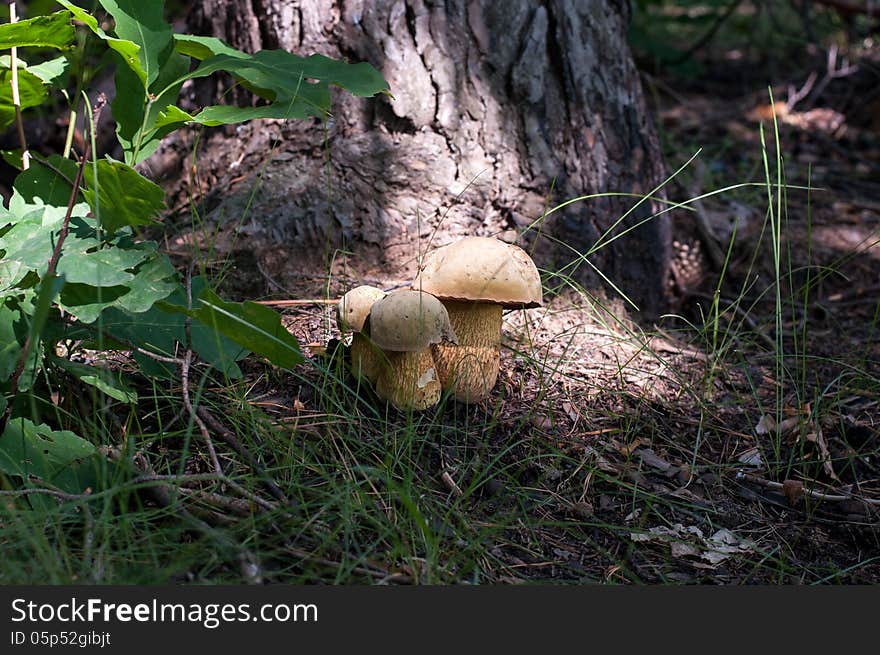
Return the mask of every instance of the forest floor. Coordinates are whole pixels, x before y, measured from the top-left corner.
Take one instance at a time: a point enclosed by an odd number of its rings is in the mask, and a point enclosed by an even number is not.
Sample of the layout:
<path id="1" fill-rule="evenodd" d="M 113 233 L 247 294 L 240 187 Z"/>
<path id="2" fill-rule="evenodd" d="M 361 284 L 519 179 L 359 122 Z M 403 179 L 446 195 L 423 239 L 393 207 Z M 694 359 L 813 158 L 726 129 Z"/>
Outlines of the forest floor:
<path id="1" fill-rule="evenodd" d="M 646 75 L 669 167 L 674 170 L 702 147 L 699 158 L 668 185 L 667 196 L 678 201 L 749 182 L 691 205 L 713 234 L 722 262 L 704 256 L 705 272 L 687 283 L 680 307 L 649 326 L 632 321 L 621 302 L 547 276 L 546 307 L 505 314 L 501 376 L 489 400 L 469 407 L 449 401 L 423 413 L 404 414 L 386 406 L 348 375 L 331 302 L 354 284 L 400 285 L 369 264 L 355 271 L 336 266 L 308 277 L 280 253 L 238 235 L 224 247 L 224 234 L 212 234 L 210 251 L 197 250 L 201 265 L 230 300 L 296 300 L 283 311 L 286 326 L 301 342 L 307 362 L 289 373 L 246 358 L 239 380 L 220 382 L 195 366 L 191 375 L 202 417 L 228 475 L 250 491 L 250 503 L 234 497 L 232 487 L 187 486 L 175 502 L 147 496 L 125 522 L 107 525 L 101 565 L 46 574 L 49 579 L 111 582 L 476 583 L 566 583 L 855 584 L 880 582 L 880 124 L 880 52 L 865 51 L 858 62 L 861 74 L 837 78 L 791 107 L 769 105 L 766 88 L 753 81 L 688 84 Z M 176 390 L 155 393 L 155 407 L 140 418 L 137 449 L 155 471 L 211 472 L 208 450 L 194 443 Z M 201 173 L 213 188 L 230 189 L 260 162 L 222 141 L 224 150 L 200 158 Z M 778 125 L 787 191 L 770 216 L 759 124 L 763 118 L 771 183 L 775 184 L 774 113 Z M 166 241 L 167 250 L 184 269 L 204 231 L 183 227 Z M 801 86 L 812 69 L 803 68 L 791 78 Z M 687 246 L 709 251 L 712 238 Z M 35 558 L 29 575 L 50 565 Z"/>
<path id="2" fill-rule="evenodd" d="M 500 380 L 489 400 L 469 408 L 449 401 L 420 415 L 404 415 L 386 407 L 336 366 L 343 357 L 330 301 L 355 284 L 400 285 L 367 264 L 356 271 L 337 267 L 309 279 L 277 252 L 255 249 L 242 239 L 220 263 L 227 294 L 251 298 L 289 298 L 303 304 L 284 310 L 287 327 L 308 347 L 310 362 L 294 379 L 253 364 L 245 369 L 246 400 L 258 404 L 271 425 L 284 426 L 290 442 L 281 460 L 261 448 L 267 469 L 297 497 L 296 513 L 284 521 L 265 519 L 286 535 L 283 544 L 269 536 L 259 557 L 265 579 L 348 582 L 541 582 L 875 583 L 880 580 L 880 177 L 880 98 L 876 93 L 880 62 L 877 52 L 865 51 L 859 63 L 860 74 L 827 80 L 824 88 L 788 105 L 782 87 L 773 106 L 760 83 L 731 84 L 729 78 L 689 85 L 647 76 L 670 169 L 674 169 L 701 148 L 700 156 L 667 187 L 669 198 L 684 201 L 712 191 L 753 182 L 692 203 L 695 213 L 678 218 L 688 235 L 696 216 L 713 235 L 686 247 L 707 253 L 713 240 L 718 262 L 703 254 L 704 274 L 688 281 L 680 308 L 651 325 L 636 325 L 619 302 L 571 285 L 549 283 L 545 308 L 506 315 Z M 767 152 L 770 183 L 775 184 L 775 114 L 787 190 L 770 216 L 763 153 Z M 791 78 L 802 85 L 811 70 L 799 70 Z"/>

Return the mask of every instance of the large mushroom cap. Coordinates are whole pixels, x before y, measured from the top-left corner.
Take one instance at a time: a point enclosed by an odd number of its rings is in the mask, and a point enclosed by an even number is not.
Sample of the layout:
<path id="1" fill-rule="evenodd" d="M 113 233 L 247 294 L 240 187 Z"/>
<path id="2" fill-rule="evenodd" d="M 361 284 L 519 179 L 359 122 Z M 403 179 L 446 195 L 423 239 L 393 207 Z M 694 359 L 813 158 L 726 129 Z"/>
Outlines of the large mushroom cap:
<path id="1" fill-rule="evenodd" d="M 478 301 L 496 303 L 506 308 L 530 308 L 542 306 L 542 289 L 540 275 L 534 263 L 525 251 L 518 247 L 490 237 L 467 237 L 432 251 L 425 255 L 422 271 L 413 284 L 413 288 L 432 294 L 443 300 Z"/>
<path id="2" fill-rule="evenodd" d="M 417 352 L 443 340 L 452 341 L 456 340 L 446 309 L 437 298 L 429 294 L 411 290 L 398 290 L 390 293 L 372 306 L 370 317 L 370 330 L 373 341 L 380 348 L 387 351 L 406 352 Z"/>
<path id="3" fill-rule="evenodd" d="M 387 295 L 385 292 L 378 288 L 366 285 L 362 285 L 354 288 L 347 292 L 338 302 L 336 310 L 337 326 L 341 332 L 362 332 L 367 318 L 374 303 Z"/>

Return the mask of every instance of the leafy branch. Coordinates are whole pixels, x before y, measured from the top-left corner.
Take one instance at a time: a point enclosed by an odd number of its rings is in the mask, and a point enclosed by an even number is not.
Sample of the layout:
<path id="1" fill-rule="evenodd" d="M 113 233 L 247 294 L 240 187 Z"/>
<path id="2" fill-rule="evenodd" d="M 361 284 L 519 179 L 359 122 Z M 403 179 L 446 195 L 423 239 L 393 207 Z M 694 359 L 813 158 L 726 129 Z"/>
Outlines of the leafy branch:
<path id="1" fill-rule="evenodd" d="M 154 241 L 144 240 L 135 230 L 140 226 L 161 226 L 158 220 L 165 207 L 163 190 L 133 168 L 152 154 L 165 136 L 188 125 L 214 126 L 262 118 L 302 118 L 329 114 L 331 84 L 361 97 L 389 92 L 383 76 L 366 63 L 352 64 L 317 55 L 303 57 L 280 50 L 243 53 L 215 38 L 174 33 L 164 19 L 162 1 L 98 0 L 115 25 L 106 31 L 95 16 L 67 0 L 57 0 L 62 10 L 17 21 L 0 26 L 0 49 L 10 49 L 11 57 L 0 57 L 0 89 L 11 89 L 11 94 L 0 93 L 0 127 L 16 124 L 22 146 L 11 199 L 0 211 L 0 471 L 28 484 L 37 479 L 57 486 L 60 493 L 77 494 L 97 481 L 82 472 L 85 461 L 99 454 L 92 444 L 76 435 L 40 424 L 38 405 L 31 402 L 31 418 L 21 416 L 23 394 L 45 393 L 37 384 L 37 373 L 68 375 L 119 402 L 136 402 L 136 393 L 101 369 L 57 355 L 57 345 L 62 342 L 74 349 L 86 340 L 90 348 L 128 350 L 145 376 L 158 378 L 186 376 L 195 357 L 230 379 L 242 375 L 236 363 L 251 352 L 289 369 L 303 361 L 297 340 L 284 328 L 276 311 L 255 302 L 232 303 L 219 298 L 202 278 L 189 279 L 186 286 Z M 24 136 L 26 110 L 48 103 L 51 92 L 75 99 L 82 93 L 88 105 L 88 81 L 93 78 L 81 39 L 75 50 L 76 24 L 89 44 L 107 50 L 115 60 L 115 98 L 110 106 L 125 161 L 97 156 L 94 132 L 106 101 L 100 95 L 90 118 L 87 143 L 77 160 L 69 159 L 69 137 L 63 155 L 41 153 L 29 158 Z M 221 72 L 228 73 L 261 100 L 259 106 L 214 105 L 190 112 L 177 105 L 184 82 Z M 60 51 L 61 56 L 30 64 L 19 50 L 33 47 Z M 78 112 L 70 102 L 70 138 Z M 187 354 L 183 361 L 177 354 L 182 344 Z"/>

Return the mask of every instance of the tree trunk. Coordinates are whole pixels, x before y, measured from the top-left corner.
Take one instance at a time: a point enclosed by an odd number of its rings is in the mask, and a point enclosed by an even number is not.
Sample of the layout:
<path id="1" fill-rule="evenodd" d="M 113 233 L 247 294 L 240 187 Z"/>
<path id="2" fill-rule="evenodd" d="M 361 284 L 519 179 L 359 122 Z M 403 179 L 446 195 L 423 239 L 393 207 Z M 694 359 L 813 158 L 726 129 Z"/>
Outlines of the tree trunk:
<path id="1" fill-rule="evenodd" d="M 637 202 L 637 197 L 613 196 L 572 203 L 537 223 L 546 209 L 581 195 L 609 192 L 646 195 L 665 178 L 656 134 L 626 40 L 629 6 L 628 0 L 198 0 L 189 18 L 193 32 L 220 36 L 243 50 L 282 48 L 304 55 L 314 53 L 370 62 L 386 76 L 394 98 L 356 99 L 343 93 L 335 94 L 333 118 L 326 124 L 302 122 L 284 127 L 283 157 L 267 166 L 253 216 L 260 216 L 256 230 L 305 253 L 319 248 L 344 248 L 356 257 L 379 256 L 402 280 L 415 273 L 418 249 L 443 244 L 461 235 L 494 235 L 530 248 L 541 268 L 563 271 L 584 283 L 599 279 L 576 253 L 585 253 Z M 670 293 L 671 222 L 664 213 L 589 256 L 589 262 L 651 316 L 663 310 Z M 659 205 L 645 201 L 613 230 L 614 235 L 648 217 Z"/>

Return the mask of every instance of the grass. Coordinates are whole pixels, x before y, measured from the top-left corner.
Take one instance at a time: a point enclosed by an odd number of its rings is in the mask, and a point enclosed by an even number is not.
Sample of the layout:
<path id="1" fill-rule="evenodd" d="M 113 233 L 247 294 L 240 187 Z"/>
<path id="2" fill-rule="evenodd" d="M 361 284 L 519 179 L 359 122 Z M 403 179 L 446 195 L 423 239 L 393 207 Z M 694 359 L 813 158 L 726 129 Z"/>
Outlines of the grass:
<path id="1" fill-rule="evenodd" d="M 490 400 L 468 407 L 445 399 L 436 410 L 405 414 L 385 406 L 347 373 L 344 349 L 331 347 L 291 372 L 246 359 L 241 380 L 226 379 L 196 362 L 188 370 L 188 395 L 179 380 L 166 384 L 137 379 L 140 402 L 132 407 L 92 391 L 88 398 L 72 379 L 43 380 L 58 402 L 38 408 L 46 419 L 117 453 L 102 464 L 96 487 L 85 495 L 22 495 L 8 478 L 0 502 L 0 583 L 183 583 L 470 584 L 536 582 L 571 583 L 769 583 L 840 584 L 878 580 L 877 556 L 876 512 L 856 498 L 877 498 L 877 430 L 866 418 L 880 393 L 880 374 L 870 340 L 876 333 L 880 305 L 859 332 L 858 357 L 828 349 L 811 325 L 811 313 L 829 280 L 848 273 L 851 256 L 817 264 L 813 250 L 797 251 L 790 236 L 802 204 L 793 194 L 806 196 L 806 227 L 811 233 L 814 192 L 787 185 L 778 125 L 770 145 L 762 139 L 766 220 L 756 239 L 734 234 L 708 302 L 666 317 L 649 332 L 631 322 L 620 302 L 583 288 L 572 276 L 585 254 L 561 271 L 544 271 L 548 308 L 508 314 L 502 376 Z M 761 417 L 773 418 L 764 435 L 754 432 Z M 759 453 L 759 467 L 742 462 L 749 450 Z M 325 335 L 322 318 L 311 333 Z M 199 421 L 207 421 L 208 444 Z"/>

